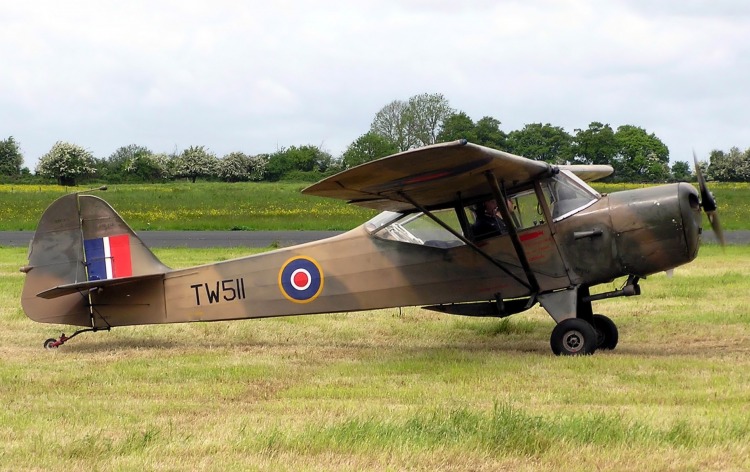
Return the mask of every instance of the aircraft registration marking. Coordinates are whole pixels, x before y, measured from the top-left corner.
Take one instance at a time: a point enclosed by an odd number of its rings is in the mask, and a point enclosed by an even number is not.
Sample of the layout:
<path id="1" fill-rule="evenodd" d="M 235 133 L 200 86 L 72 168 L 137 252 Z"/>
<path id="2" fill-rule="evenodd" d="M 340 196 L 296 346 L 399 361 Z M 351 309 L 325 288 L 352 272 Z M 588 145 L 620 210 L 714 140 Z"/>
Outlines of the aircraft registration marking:
<path id="1" fill-rule="evenodd" d="M 324 277 L 322 267 L 313 259 L 306 256 L 296 256 L 287 260 L 282 266 L 278 275 L 278 285 L 283 296 L 294 303 L 309 303 L 318 297 L 323 290 L 324 282 Z"/>
<path id="2" fill-rule="evenodd" d="M 529 262 L 535 262 L 545 260 L 549 257 L 554 247 L 552 237 L 546 234 L 542 231 L 534 231 L 520 236 Z"/>
<path id="3" fill-rule="evenodd" d="M 542 231 L 535 231 L 533 232 L 525 233 L 520 235 L 520 239 L 522 242 L 532 240 L 544 234 L 544 232 Z"/>
<path id="4" fill-rule="evenodd" d="M 242 300 L 246 298 L 244 278 L 240 278 L 234 279 L 224 279 L 211 284 L 205 283 L 194 284 L 189 286 L 194 290 L 196 305 L 200 306 L 203 304 L 211 304 L 218 303 L 222 301 L 227 301 Z"/>

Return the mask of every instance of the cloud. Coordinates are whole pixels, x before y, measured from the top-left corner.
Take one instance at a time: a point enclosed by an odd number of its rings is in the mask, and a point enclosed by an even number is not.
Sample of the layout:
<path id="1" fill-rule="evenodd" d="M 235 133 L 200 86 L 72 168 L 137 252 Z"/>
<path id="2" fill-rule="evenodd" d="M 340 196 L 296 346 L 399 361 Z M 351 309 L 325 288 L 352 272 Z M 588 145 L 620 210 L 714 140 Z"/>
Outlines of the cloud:
<path id="1" fill-rule="evenodd" d="M 750 8 L 733 2 L 621 1 L 604 3 L 587 0 L 475 1 L 459 5 L 449 1 L 391 0 L 353 2 L 232 2 L 225 0 L 206 2 L 113 2 L 35 0 L 8 4 L 0 21 L 0 61 L 8 67 L 0 77 L 0 134 L 13 135 L 21 144 L 29 167 L 58 140 L 76 142 L 104 158 L 120 146 L 137 143 L 163 153 L 193 145 L 204 145 L 220 155 L 237 150 L 250 153 L 271 152 L 284 145 L 321 144 L 336 155 L 367 130 L 375 113 L 388 102 L 421 93 L 443 92 L 454 107 L 477 119 L 487 115 L 500 119 L 508 131 L 533 122 L 550 122 L 571 132 L 595 120 L 616 125 L 635 124 L 657 134 L 670 148 L 673 159 L 683 159 L 693 147 L 706 156 L 711 148 L 748 147 L 744 114 L 750 103 L 744 88 L 750 61 Z"/>

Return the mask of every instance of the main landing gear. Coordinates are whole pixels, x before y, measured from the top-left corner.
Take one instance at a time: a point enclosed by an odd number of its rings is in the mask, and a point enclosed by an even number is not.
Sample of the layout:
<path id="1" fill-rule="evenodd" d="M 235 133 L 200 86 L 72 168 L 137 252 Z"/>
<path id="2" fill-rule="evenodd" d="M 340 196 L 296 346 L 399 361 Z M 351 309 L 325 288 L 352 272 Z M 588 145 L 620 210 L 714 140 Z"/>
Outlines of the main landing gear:
<path id="1" fill-rule="evenodd" d="M 538 296 L 541 304 L 557 323 L 551 334 L 550 345 L 554 354 L 559 355 L 580 355 L 593 354 L 597 349 L 612 350 L 617 346 L 619 338 L 618 330 L 614 322 L 606 316 L 593 313 L 592 302 L 622 296 L 635 296 L 640 294 L 640 288 L 638 284 L 639 277 L 631 275 L 621 289 L 597 294 L 591 296 L 588 285 L 582 285 L 571 289 L 542 294 Z"/>
<path id="2" fill-rule="evenodd" d="M 63 332 L 59 339 L 52 338 L 48 339 L 43 343 L 43 347 L 47 350 L 51 350 L 55 349 L 64 344 L 64 343 L 80 334 L 87 332 L 94 332 L 102 330 L 102 328 L 89 328 L 85 329 L 82 329 L 75 332 L 70 336 L 66 336 Z M 109 328 L 105 328 L 103 329 L 109 331 Z"/>
<path id="3" fill-rule="evenodd" d="M 553 353 L 557 355 L 581 355 L 592 354 L 598 349 L 612 350 L 617 346 L 619 336 L 616 324 L 609 318 L 600 314 L 593 314 L 591 323 L 581 318 L 571 318 L 563 320 L 556 325 L 551 334 L 550 343 Z"/>

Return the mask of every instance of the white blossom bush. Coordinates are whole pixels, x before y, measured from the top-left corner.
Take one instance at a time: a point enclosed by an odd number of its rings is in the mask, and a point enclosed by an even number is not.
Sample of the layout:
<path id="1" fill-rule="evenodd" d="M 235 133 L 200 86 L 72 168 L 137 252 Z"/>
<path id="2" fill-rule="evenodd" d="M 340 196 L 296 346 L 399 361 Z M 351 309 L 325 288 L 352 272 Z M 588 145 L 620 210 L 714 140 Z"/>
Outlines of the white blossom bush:
<path id="1" fill-rule="evenodd" d="M 249 156 L 241 152 L 234 152 L 225 156 L 219 161 L 218 170 L 218 175 L 222 180 L 230 182 L 249 181 L 258 181 L 263 179 L 265 167 L 267 160 L 264 155 L 253 156 Z"/>
<path id="2" fill-rule="evenodd" d="M 53 145 L 50 151 L 41 157 L 36 167 L 35 172 L 43 177 L 54 178 L 61 185 L 75 185 L 77 178 L 84 176 L 92 175 L 96 172 L 94 159 L 92 154 L 81 146 L 65 142 L 59 141 Z"/>
<path id="3" fill-rule="evenodd" d="M 173 158 L 173 169 L 175 177 L 187 177 L 194 183 L 198 177 L 211 177 L 217 175 L 218 165 L 218 160 L 216 156 L 202 146 L 191 146 L 179 155 Z"/>

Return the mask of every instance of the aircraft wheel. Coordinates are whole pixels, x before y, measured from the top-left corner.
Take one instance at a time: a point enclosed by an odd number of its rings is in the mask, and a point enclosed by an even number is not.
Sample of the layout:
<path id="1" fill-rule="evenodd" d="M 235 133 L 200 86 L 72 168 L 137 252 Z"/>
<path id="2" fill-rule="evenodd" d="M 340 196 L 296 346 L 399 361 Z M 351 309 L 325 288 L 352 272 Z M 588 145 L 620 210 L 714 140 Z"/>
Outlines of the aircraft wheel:
<path id="1" fill-rule="evenodd" d="M 618 343 L 619 337 L 618 330 L 614 322 L 606 316 L 599 314 L 595 314 L 593 317 L 593 326 L 597 334 L 597 349 L 602 349 L 611 350 L 615 348 Z"/>
<path id="2" fill-rule="evenodd" d="M 58 348 L 54 344 L 57 340 L 53 338 L 50 338 L 45 341 L 43 345 L 45 349 L 49 350 Z"/>
<path id="3" fill-rule="evenodd" d="M 562 321 L 556 325 L 551 334 L 550 342 L 552 350 L 555 355 L 582 355 L 593 354 L 597 346 L 597 333 L 593 326 L 584 320 L 576 318 L 571 318 Z"/>

